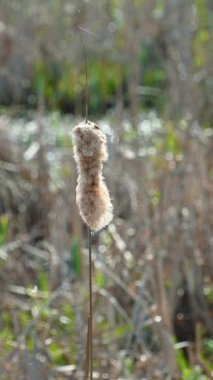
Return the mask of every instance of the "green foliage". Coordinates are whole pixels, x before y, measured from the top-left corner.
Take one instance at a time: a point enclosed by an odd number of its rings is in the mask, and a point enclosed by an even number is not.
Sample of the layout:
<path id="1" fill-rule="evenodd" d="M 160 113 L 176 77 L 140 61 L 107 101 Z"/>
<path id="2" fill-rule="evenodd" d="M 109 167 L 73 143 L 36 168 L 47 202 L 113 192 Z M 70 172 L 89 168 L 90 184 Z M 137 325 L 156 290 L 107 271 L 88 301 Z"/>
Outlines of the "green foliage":
<path id="1" fill-rule="evenodd" d="M 154 207 L 156 207 L 159 203 L 161 196 L 160 191 L 156 189 L 152 189 L 149 193 L 151 200 L 151 205 Z"/>
<path id="2" fill-rule="evenodd" d="M 207 338 L 203 340 L 203 351 L 204 355 L 210 358 L 211 359 L 213 359 L 213 339 L 209 339 Z"/>
<path id="3" fill-rule="evenodd" d="M 44 291 L 48 292 L 49 290 L 49 282 L 47 273 L 43 270 L 41 269 L 38 274 L 38 285 L 40 290 L 46 292 Z"/>
<path id="4" fill-rule="evenodd" d="M 15 340 L 15 337 L 12 332 L 8 327 L 4 327 L 0 332 L 0 343 L 1 347 L 3 342 L 4 347 L 3 345 L 4 349 L 2 350 L 0 350 L 0 358 L 4 357 L 5 353 L 6 352 L 10 351 L 13 348 Z"/>
<path id="5" fill-rule="evenodd" d="M 113 240 L 111 235 L 107 230 L 104 236 L 103 242 L 106 248 L 106 249 L 112 245 Z"/>
<path id="6" fill-rule="evenodd" d="M 165 8 L 165 4 L 163 0 L 158 0 L 156 1 L 155 12 L 157 12 L 157 14 L 161 14 L 159 15 L 163 14 L 164 8 Z"/>
<path id="7" fill-rule="evenodd" d="M 124 132 L 124 136 L 125 140 L 129 142 L 133 141 L 138 137 L 138 133 L 136 129 L 131 128 L 131 129 L 128 130 Z"/>
<path id="8" fill-rule="evenodd" d="M 127 357 L 124 362 L 124 371 L 126 376 L 127 374 L 127 376 L 132 374 L 134 373 L 135 363 L 134 358 L 128 357 Z"/>
<path id="9" fill-rule="evenodd" d="M 200 366 L 196 366 L 193 368 L 191 368 L 186 358 L 182 349 L 178 349 L 177 352 L 177 362 L 179 367 L 181 371 L 181 376 L 182 374 L 181 380 L 208 380 L 208 379 L 203 372 L 202 368 Z"/>
<path id="10" fill-rule="evenodd" d="M 19 315 L 19 318 L 20 324 L 24 330 L 25 327 L 26 329 L 26 327 L 28 324 L 30 320 L 30 313 L 23 310 Z"/>
<path id="11" fill-rule="evenodd" d="M 182 152 L 181 144 L 180 140 L 178 136 L 178 130 L 176 130 L 174 125 L 171 122 L 167 121 L 164 125 L 164 134 L 163 139 L 157 137 L 155 140 L 155 146 L 157 150 L 163 154 L 165 154 L 169 153 L 173 156 L 178 155 Z"/>
<path id="12" fill-rule="evenodd" d="M 45 81 L 46 79 L 46 70 L 43 61 L 37 61 L 36 64 L 35 69 L 35 73 L 34 86 L 37 94 L 38 93 L 43 93 L 46 85 Z"/>
<path id="13" fill-rule="evenodd" d="M 205 0 L 197 0 L 195 1 L 196 5 L 197 14 L 199 25 L 199 29 L 198 27 L 194 42 L 195 60 L 195 65 L 200 68 L 204 66 L 209 55 L 210 34 L 209 25 L 208 27 L 209 21 L 208 23 L 209 16 L 208 12 L 207 1 Z"/>
<path id="14" fill-rule="evenodd" d="M 60 66 L 60 75 L 58 80 L 56 84 L 58 95 L 58 100 L 59 102 L 65 100 L 63 99 L 74 100 L 75 97 L 79 95 L 81 89 L 80 88 L 80 74 L 73 66 L 70 62 L 64 61 Z"/>
<path id="15" fill-rule="evenodd" d="M 149 90 L 147 94 L 143 98 L 143 106 L 145 109 L 154 108 L 158 110 L 158 111 L 162 111 L 164 107 L 165 103 L 165 99 L 166 99 L 164 91 L 166 82 L 166 73 L 165 68 L 162 64 L 157 48 L 154 43 L 146 42 L 142 47 L 140 57 L 142 78 L 141 76 L 141 85 Z"/>
<path id="16" fill-rule="evenodd" d="M 85 67 L 83 62 L 80 68 L 75 66 L 69 61 L 55 62 L 48 63 L 43 60 L 38 60 L 35 65 L 35 69 L 33 85 L 33 90 L 37 95 L 43 94 L 47 105 L 52 109 L 60 109 L 67 106 L 70 110 L 78 104 L 82 109 L 82 101 L 85 95 Z M 86 58 L 88 59 L 88 83 L 90 96 L 89 97 L 89 107 L 91 113 L 99 114 L 110 107 L 114 108 L 116 94 L 119 87 L 128 82 L 128 71 L 125 64 L 121 61 L 117 61 L 106 57 L 100 60 L 91 56 Z M 162 109 L 165 102 L 164 94 L 155 92 L 164 88 L 166 76 L 165 71 L 156 52 L 155 47 L 149 43 L 145 43 L 141 48 L 140 58 L 141 70 L 141 85 L 154 90 L 144 96 L 143 103 L 143 108 L 153 108 Z M 125 103 L 129 101 L 124 93 Z"/>
<path id="17" fill-rule="evenodd" d="M 105 276 L 101 270 L 97 269 L 96 268 L 95 277 L 95 281 L 98 287 L 101 288 L 105 288 L 106 284 L 106 280 Z"/>
<path id="18" fill-rule="evenodd" d="M 109 339 L 109 335 L 108 332 L 110 328 L 110 324 L 109 322 L 104 316 L 100 315 L 99 317 L 99 321 L 98 321 L 97 325 L 100 331 L 102 331 L 102 333 L 105 333 L 105 331 L 107 335 L 106 335 Z"/>
<path id="19" fill-rule="evenodd" d="M 103 105 L 103 101 L 108 104 L 112 106 L 115 98 L 116 89 L 121 85 L 123 79 L 122 76 L 122 71 L 123 71 L 122 67 L 119 63 L 115 62 L 109 60 L 99 61 L 90 60 L 89 67 L 89 77 L 90 99 L 90 106 L 91 112 L 96 113 L 100 113 L 104 109 Z"/>
<path id="20" fill-rule="evenodd" d="M 208 45 L 210 40 L 210 36 L 208 31 L 204 29 L 200 29 L 197 33 L 194 44 L 196 56 L 195 57 L 195 62 L 198 67 L 202 67 L 205 63 L 208 56 Z"/>
<path id="21" fill-rule="evenodd" d="M 73 239 L 71 245 L 71 254 L 72 268 L 76 276 L 79 278 L 81 273 L 81 253 L 80 244 L 79 240 L 75 239 Z"/>
<path id="22" fill-rule="evenodd" d="M 34 342 L 33 337 L 30 333 L 26 338 L 26 346 L 29 353 L 32 353 L 34 348 Z"/>
<path id="23" fill-rule="evenodd" d="M 181 376 L 182 374 L 181 380 L 208 380 L 208 378 L 205 374 L 204 370 L 203 369 L 200 365 L 196 365 L 193 367 L 191 367 L 189 362 L 186 357 L 183 350 L 181 349 L 177 349 L 176 353 L 177 363 L 181 372 Z M 210 373 L 213 369 L 211 364 L 212 363 L 213 351 L 213 340 L 211 339 L 207 339 L 203 338 L 202 326 L 199 326 L 198 329 L 199 340 L 202 342 L 202 349 L 200 353 L 200 357 L 199 358 L 201 362 L 205 363 L 205 368 L 209 368 L 208 369 Z"/>
<path id="24" fill-rule="evenodd" d="M 65 357 L 64 357 L 62 348 L 60 344 L 55 342 L 56 341 L 52 341 L 50 345 L 49 346 L 49 352 L 51 359 L 52 362 L 56 365 L 65 365 L 66 363 Z"/>
<path id="25" fill-rule="evenodd" d="M 10 309 L 8 308 L 2 312 L 2 316 L 3 326 L 6 328 L 10 329 L 11 327 L 11 322 L 12 324 L 11 318 Z"/>
<path id="26" fill-rule="evenodd" d="M 130 323 L 126 323 L 128 324 L 120 325 L 116 326 L 115 331 L 115 337 L 118 338 L 123 336 L 127 336 L 125 335 L 132 330 L 132 324 Z"/>
<path id="27" fill-rule="evenodd" d="M 7 352 L 8 352 L 13 348 L 16 338 L 13 333 L 12 324 L 12 320 L 11 316 L 10 309 L 8 306 L 1 314 L 1 322 L 0 341 L 0 348 L 1 346 L 0 353 L 0 358 L 4 357 L 6 351 Z"/>
<path id="28" fill-rule="evenodd" d="M 211 374 L 213 370 L 213 339 L 211 338 L 202 338 L 202 350 L 200 356 L 201 354 L 201 359 L 204 364 L 205 362 L 205 367 L 209 369 L 208 370 Z"/>
<path id="29" fill-rule="evenodd" d="M 73 74 L 71 65 L 69 65 L 65 61 L 62 65 L 56 62 L 48 64 L 44 61 L 40 60 L 36 62 L 33 86 L 32 90 L 34 90 L 38 97 L 41 93 L 43 95 L 46 102 L 48 106 L 52 109 L 56 109 L 60 108 L 60 104 L 62 103 L 64 98 L 70 99 L 74 97 L 74 93 L 72 89 L 74 88 L 72 81 L 71 74 Z"/>
<path id="30" fill-rule="evenodd" d="M 52 362 L 56 365 L 63 365 L 67 364 L 67 360 L 74 362 L 75 352 L 76 352 L 75 341 L 73 341 L 73 338 L 76 325 L 75 322 L 75 315 L 72 306 L 64 302 L 63 302 L 58 309 L 58 313 L 50 317 L 51 323 L 55 325 L 57 330 L 53 331 L 51 335 L 49 347 L 48 347 Z"/>
<path id="31" fill-rule="evenodd" d="M 190 375 L 191 371 L 191 370 L 185 357 L 183 350 L 179 349 L 177 351 L 177 362 L 182 374 L 184 380 L 186 380 L 189 375 Z"/>
<path id="32" fill-rule="evenodd" d="M 62 148 L 60 149 L 66 148 L 70 148 L 71 150 L 72 144 L 71 140 L 69 137 L 64 131 L 62 127 L 61 129 L 61 122 L 62 122 L 60 113 L 57 111 L 55 111 L 50 113 L 48 118 L 50 124 L 55 131 L 55 135 L 56 143 L 55 141 L 56 147 L 57 148 Z"/>
<path id="33" fill-rule="evenodd" d="M 166 152 L 169 152 L 175 155 L 175 154 L 179 154 L 181 150 L 179 140 L 176 133 L 175 132 L 172 128 L 168 128 L 167 131 L 165 138 L 165 144 Z"/>
<path id="34" fill-rule="evenodd" d="M 3 215 L 1 216 L 0 217 L 0 247 L 6 243 L 7 235 L 8 235 L 9 223 L 9 219 L 7 215 Z"/>

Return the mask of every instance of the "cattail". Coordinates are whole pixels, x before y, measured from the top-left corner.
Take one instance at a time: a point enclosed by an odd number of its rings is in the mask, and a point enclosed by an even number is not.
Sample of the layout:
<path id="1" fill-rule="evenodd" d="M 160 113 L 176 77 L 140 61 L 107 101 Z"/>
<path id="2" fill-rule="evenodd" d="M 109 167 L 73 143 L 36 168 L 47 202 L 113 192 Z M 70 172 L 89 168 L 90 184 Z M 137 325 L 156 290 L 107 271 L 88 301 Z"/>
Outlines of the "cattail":
<path id="1" fill-rule="evenodd" d="M 84 222 L 89 226 L 92 231 L 96 232 L 107 226 L 112 219 L 113 216 L 112 211 L 113 210 L 111 200 L 102 174 L 103 162 L 107 160 L 108 156 L 106 142 L 106 136 L 97 125 L 89 121 L 85 121 L 75 127 L 72 132 L 74 143 L 74 157 L 77 163 L 78 171 L 78 182 L 76 190 L 76 199 L 80 212 L 80 214 Z"/>

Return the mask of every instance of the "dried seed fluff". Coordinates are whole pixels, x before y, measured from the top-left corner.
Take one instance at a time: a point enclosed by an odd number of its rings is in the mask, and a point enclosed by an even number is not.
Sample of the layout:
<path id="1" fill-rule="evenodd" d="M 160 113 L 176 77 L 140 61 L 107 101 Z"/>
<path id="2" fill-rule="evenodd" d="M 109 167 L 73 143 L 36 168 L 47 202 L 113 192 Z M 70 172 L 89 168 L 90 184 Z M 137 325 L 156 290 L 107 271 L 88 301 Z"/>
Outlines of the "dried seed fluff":
<path id="1" fill-rule="evenodd" d="M 74 144 L 74 157 L 77 163 L 78 171 L 78 181 L 76 191 L 76 199 L 80 212 L 80 214 L 84 222 L 90 227 L 92 231 L 96 232 L 107 226 L 112 219 L 113 215 L 113 210 L 111 200 L 102 174 L 103 162 L 107 160 L 108 156 L 106 142 L 106 136 L 97 125 L 89 121 L 85 121 L 74 128 L 72 132 Z"/>

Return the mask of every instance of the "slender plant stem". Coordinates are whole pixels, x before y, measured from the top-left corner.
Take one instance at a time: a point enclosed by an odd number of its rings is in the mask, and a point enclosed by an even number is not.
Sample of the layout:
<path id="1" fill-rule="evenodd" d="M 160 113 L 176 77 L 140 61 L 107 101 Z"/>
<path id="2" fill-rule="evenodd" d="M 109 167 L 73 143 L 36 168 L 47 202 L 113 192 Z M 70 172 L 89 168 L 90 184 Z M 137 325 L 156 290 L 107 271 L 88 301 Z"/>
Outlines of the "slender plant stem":
<path id="1" fill-rule="evenodd" d="M 92 237 L 91 230 L 88 226 L 88 236 L 89 256 L 89 317 L 88 322 L 89 320 L 88 327 L 88 338 L 89 358 L 89 371 L 90 377 L 88 379 L 93 380 L 93 362 L 92 364 L 93 358 L 93 316 L 92 287 Z"/>
<path id="2" fill-rule="evenodd" d="M 84 57 L 85 69 L 85 121 L 87 124 L 88 118 L 88 73 L 87 60 L 86 51 L 83 39 L 81 33 L 81 29 L 83 30 L 85 29 L 79 28 L 79 34 L 81 42 Z"/>
<path id="3" fill-rule="evenodd" d="M 88 380 L 89 378 L 89 373 L 90 367 L 89 369 L 90 364 L 88 363 L 90 363 L 89 356 L 89 340 L 90 320 L 89 316 L 88 314 L 87 325 L 87 332 L 86 349 L 86 356 L 85 369 L 85 373 L 84 380 Z"/>
<path id="4" fill-rule="evenodd" d="M 88 238 L 89 260 L 89 305 L 88 320 L 87 333 L 86 356 L 85 380 L 93 380 L 93 307 L 92 302 L 93 304 L 92 297 L 92 235 L 90 227 L 88 227 Z M 87 58 L 86 51 L 83 39 L 81 34 L 81 30 L 88 32 L 86 29 L 79 27 L 79 34 L 83 52 L 84 57 L 85 69 L 85 121 L 87 124 L 88 118 L 88 100 L 89 96 L 88 87 L 88 75 Z"/>

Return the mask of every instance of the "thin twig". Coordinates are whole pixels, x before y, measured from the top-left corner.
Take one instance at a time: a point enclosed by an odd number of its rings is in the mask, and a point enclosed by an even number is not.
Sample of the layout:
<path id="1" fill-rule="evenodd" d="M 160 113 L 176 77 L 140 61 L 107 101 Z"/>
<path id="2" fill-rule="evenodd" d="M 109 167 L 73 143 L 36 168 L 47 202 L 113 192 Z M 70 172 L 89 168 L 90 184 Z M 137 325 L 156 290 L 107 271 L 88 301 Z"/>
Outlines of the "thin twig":
<path id="1" fill-rule="evenodd" d="M 89 352 L 89 369 L 90 375 L 89 379 L 92 380 L 93 378 L 93 365 L 92 361 L 93 357 L 93 314 L 92 295 L 92 239 L 91 230 L 88 226 L 88 236 L 89 256 L 89 317 L 88 322 L 89 320 L 88 327 L 88 336 L 89 344 L 88 342 Z"/>
<path id="2" fill-rule="evenodd" d="M 89 376 L 89 337 L 90 323 L 90 319 L 88 315 L 87 329 L 87 333 L 86 350 L 86 357 L 85 370 L 85 374 L 84 379 L 87 380 L 88 380 Z"/>
<path id="3" fill-rule="evenodd" d="M 80 27 L 79 28 L 79 34 L 81 42 L 84 57 L 85 69 L 85 122 L 89 121 L 88 120 L 88 73 L 87 60 L 86 51 L 83 39 L 81 34 L 81 30 L 86 30 Z"/>
<path id="4" fill-rule="evenodd" d="M 86 353 L 85 374 L 84 380 L 92 380 L 93 378 L 93 362 L 92 364 L 93 358 L 93 320 L 92 289 L 92 236 L 90 227 L 88 227 L 88 239 L 89 261 L 89 304 L 88 317 L 87 332 Z"/>

